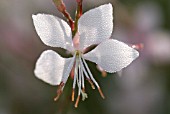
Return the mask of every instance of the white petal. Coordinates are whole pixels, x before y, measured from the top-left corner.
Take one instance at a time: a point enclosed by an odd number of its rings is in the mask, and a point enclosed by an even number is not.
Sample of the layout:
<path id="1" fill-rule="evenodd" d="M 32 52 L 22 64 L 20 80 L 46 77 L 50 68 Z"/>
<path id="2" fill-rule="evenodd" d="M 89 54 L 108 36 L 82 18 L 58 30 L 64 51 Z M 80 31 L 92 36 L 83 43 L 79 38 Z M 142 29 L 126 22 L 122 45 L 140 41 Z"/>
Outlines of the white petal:
<path id="1" fill-rule="evenodd" d="M 119 71 L 123 68 L 128 66 L 131 62 L 139 56 L 139 52 L 134 49 L 130 47 L 124 43 L 116 40 L 110 39 L 98 45 L 95 49 L 88 53 L 84 55 L 84 58 L 90 61 L 94 62 L 100 66 L 105 70 L 108 72 L 112 73 L 118 71 Z"/>
<path id="2" fill-rule="evenodd" d="M 46 50 L 48 51 L 44 51 L 39 58 L 36 64 L 34 72 L 37 78 L 41 79 L 42 80 L 47 83 L 51 84 L 52 85 L 56 85 L 60 84 L 61 81 L 64 81 L 64 83 L 66 82 L 73 65 L 74 59 L 75 58 L 66 58 L 68 59 L 63 58 L 55 52 L 51 50 Z"/>
<path id="3" fill-rule="evenodd" d="M 72 42 L 72 36 L 71 29 L 67 23 L 63 20 L 59 18 L 52 15 L 44 14 L 39 14 L 35 15 L 32 15 L 33 21 L 36 31 L 40 38 L 43 42 L 45 44 L 52 47 L 60 47 L 69 50 L 71 50 L 73 45 Z"/>
<path id="4" fill-rule="evenodd" d="M 79 20 L 78 25 L 78 29 L 80 36 L 80 48 L 83 49 L 84 49 L 89 46 L 94 44 L 98 44 L 103 41 L 110 38 L 113 28 L 113 9 L 111 4 L 106 4 L 91 10 L 85 13 L 84 13 Z"/>

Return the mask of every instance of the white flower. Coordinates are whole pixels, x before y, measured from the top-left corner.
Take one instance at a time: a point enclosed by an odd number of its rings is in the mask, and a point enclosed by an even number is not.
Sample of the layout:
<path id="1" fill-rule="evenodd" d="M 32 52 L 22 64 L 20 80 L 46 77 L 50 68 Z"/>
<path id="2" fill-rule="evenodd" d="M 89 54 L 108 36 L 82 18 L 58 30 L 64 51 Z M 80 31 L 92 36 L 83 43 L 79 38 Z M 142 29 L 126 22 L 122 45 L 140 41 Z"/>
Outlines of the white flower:
<path id="1" fill-rule="evenodd" d="M 75 65 L 74 70 L 73 91 L 77 82 L 78 90 L 78 95 L 75 106 L 76 108 L 81 94 L 82 94 L 82 100 L 87 99 L 87 95 L 84 91 L 85 86 L 84 83 L 85 78 L 87 79 L 94 89 L 94 84 L 98 89 L 102 97 L 104 97 L 98 84 L 94 78 L 85 60 L 88 60 L 94 62 L 100 66 L 104 70 L 111 73 L 119 71 L 130 64 L 131 62 L 139 56 L 139 54 L 136 50 L 121 42 L 113 39 L 110 39 L 113 28 L 113 16 L 112 11 L 113 9 L 111 4 L 106 4 L 91 10 L 83 14 L 80 18 L 78 22 L 78 31 L 75 36 L 72 42 L 72 34 L 71 29 L 67 23 L 63 20 L 57 17 L 51 15 L 43 14 L 32 15 L 34 25 L 38 35 L 43 42 L 45 44 L 52 47 L 60 47 L 65 49 L 73 53 L 73 58 L 63 58 L 57 53 L 51 50 L 44 51 L 39 58 L 36 64 L 34 72 L 36 77 L 52 85 L 62 85 L 61 90 L 63 89 L 65 84 L 74 65 Z M 100 44 L 96 48 L 91 51 L 87 53 L 83 53 L 85 49 L 94 44 Z M 74 100 L 74 90 L 73 92 L 72 100 Z"/>

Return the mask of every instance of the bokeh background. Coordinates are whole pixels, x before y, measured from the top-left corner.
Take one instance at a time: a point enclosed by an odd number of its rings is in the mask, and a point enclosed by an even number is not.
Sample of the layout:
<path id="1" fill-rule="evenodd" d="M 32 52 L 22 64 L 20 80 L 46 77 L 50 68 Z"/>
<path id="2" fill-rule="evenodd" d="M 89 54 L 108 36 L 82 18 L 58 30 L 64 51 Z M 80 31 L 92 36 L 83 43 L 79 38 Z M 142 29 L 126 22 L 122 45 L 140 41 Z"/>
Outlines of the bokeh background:
<path id="1" fill-rule="evenodd" d="M 117 74 L 109 74 L 105 77 L 102 76 L 100 71 L 98 71 L 95 64 L 88 62 L 90 68 L 96 79 L 99 83 L 106 97 L 105 101 L 101 98 L 97 90 L 92 90 L 87 82 L 86 85 L 89 98 L 85 101 L 80 103 L 77 109 L 74 108 L 74 103 L 71 102 L 71 86 L 72 82 L 71 78 L 66 85 L 63 93 L 59 101 L 55 102 L 53 100 L 56 94 L 57 87 L 51 86 L 36 78 L 33 73 L 36 61 L 43 50 L 50 49 L 50 48 L 42 43 L 35 31 L 32 21 L 31 14 L 46 13 L 55 15 L 61 18 L 64 18 L 56 9 L 52 1 L 53 0 L 1 0 L 0 3 L 0 114 L 80 114 L 78 113 L 85 114 L 170 114 L 170 0 L 84 0 L 83 5 L 83 11 L 86 11 L 102 4 L 108 3 L 112 3 L 114 8 L 114 29 L 112 37 L 128 44 L 135 44 L 142 43 L 144 44 L 144 48 L 140 50 L 140 57 L 129 66 Z M 76 6 L 75 0 L 64 0 L 68 10 L 72 17 L 74 17 Z M 63 56 L 66 56 L 63 50 L 56 48 L 52 48 Z"/>

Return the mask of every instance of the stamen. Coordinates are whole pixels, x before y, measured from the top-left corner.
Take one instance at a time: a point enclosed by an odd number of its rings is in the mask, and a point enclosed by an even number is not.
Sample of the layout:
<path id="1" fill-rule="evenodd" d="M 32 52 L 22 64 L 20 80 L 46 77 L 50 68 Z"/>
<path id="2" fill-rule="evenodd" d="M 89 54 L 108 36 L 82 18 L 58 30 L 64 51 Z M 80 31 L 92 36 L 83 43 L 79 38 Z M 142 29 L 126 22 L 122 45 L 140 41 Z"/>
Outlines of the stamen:
<path id="1" fill-rule="evenodd" d="M 78 88 L 78 95 L 80 95 L 81 86 L 79 80 L 79 78 L 76 71 L 76 79 Z M 78 59 L 77 62 L 79 62 Z M 75 70 L 77 71 L 79 70 Z M 77 66 L 77 68 L 78 68 L 78 67 Z"/>
<path id="2" fill-rule="evenodd" d="M 90 84 L 93 90 L 94 88 L 95 90 L 95 87 L 93 83 L 90 79 L 83 65 L 81 58 L 79 56 L 80 62 L 80 66 L 81 64 L 82 71 L 84 71 L 86 78 Z"/>
<path id="3" fill-rule="evenodd" d="M 98 90 L 102 98 L 105 99 L 105 97 L 100 87 L 99 86 Z"/>
<path id="4" fill-rule="evenodd" d="M 84 64 L 90 76 L 90 77 L 97 87 L 98 89 L 99 87 L 99 86 L 97 82 L 94 78 L 89 68 L 88 67 L 87 63 L 85 61 L 83 57 L 82 59 Z"/>
<path id="5" fill-rule="evenodd" d="M 79 70 L 79 83 L 80 89 L 79 87 L 79 92 L 81 91 L 82 81 L 81 83 L 82 79 L 81 76 L 82 78 L 80 66 L 80 61 L 79 64 L 79 68 L 78 66 Z"/>
<path id="6" fill-rule="evenodd" d="M 93 83 L 90 79 L 87 79 L 87 80 L 90 84 L 93 90 L 94 88 L 95 90 L 95 87 Z"/>
<path id="7" fill-rule="evenodd" d="M 103 71 L 102 72 L 102 77 L 106 77 L 107 76 L 107 72 Z"/>
<path id="8" fill-rule="evenodd" d="M 107 76 L 107 72 L 103 70 L 105 69 L 102 68 L 98 65 L 96 65 L 97 69 L 102 73 L 102 77 L 106 77 Z"/>
<path id="9" fill-rule="evenodd" d="M 85 92 L 85 88 L 82 88 L 82 92 L 86 93 Z"/>
<path id="10" fill-rule="evenodd" d="M 80 69 L 82 82 L 82 87 L 84 91 L 85 89 L 84 80 L 84 76 L 83 71 L 81 67 L 81 66 L 80 64 Z"/>
<path id="11" fill-rule="evenodd" d="M 74 93 L 76 83 L 77 73 L 78 64 L 77 57 L 75 63 L 74 76 L 73 86 L 72 89 L 73 87 L 72 92 L 72 101 L 74 101 L 75 91 Z"/>
<path id="12" fill-rule="evenodd" d="M 96 85 L 100 94 L 103 99 L 105 98 L 104 95 L 95 79 L 94 78 L 87 64 L 80 54 L 82 53 L 76 52 L 76 59 L 74 73 L 74 79 L 73 83 L 72 96 L 72 101 L 74 101 L 75 100 L 74 96 L 75 98 L 75 87 L 77 82 L 78 90 L 78 94 L 75 105 L 75 107 L 78 107 L 78 105 L 80 98 L 80 94 L 82 95 L 82 99 L 83 101 L 88 97 L 86 93 L 85 92 L 84 78 L 84 74 L 86 76 L 87 80 L 90 84 L 93 90 L 94 89 L 95 89 L 94 83 Z"/>
<path id="13" fill-rule="evenodd" d="M 75 107 L 76 109 L 78 107 L 79 99 L 80 101 L 80 96 L 79 94 L 76 100 Z"/>
<path id="14" fill-rule="evenodd" d="M 77 70 L 77 65 L 78 67 L 77 63 L 77 61 L 75 66 L 74 73 L 74 78 L 73 85 L 73 89 L 75 89 L 76 82 L 76 78 L 77 72 L 76 74 Z"/>
<path id="15" fill-rule="evenodd" d="M 79 58 L 76 58 L 76 62 L 75 75 L 78 88 L 78 95 L 80 95 L 81 86 L 80 83 L 79 78 L 81 81 L 80 74 L 79 72 L 79 77 L 78 77 L 79 63 Z"/>
<path id="16" fill-rule="evenodd" d="M 83 63 L 80 57 L 79 56 L 80 63 L 82 70 L 83 72 L 84 70 L 84 73 L 87 79 L 90 79 L 83 65 Z"/>
<path id="17" fill-rule="evenodd" d="M 57 101 L 62 93 L 62 91 L 58 91 L 60 92 L 57 92 L 57 95 L 54 99 L 54 101 Z"/>
<path id="18" fill-rule="evenodd" d="M 74 97 L 75 93 L 74 89 L 72 89 L 72 101 L 74 101 Z"/>
<path id="19" fill-rule="evenodd" d="M 80 93 L 82 94 L 82 98 L 83 102 L 87 97 L 87 94 L 85 93 L 84 84 L 84 77 L 83 73 L 80 62 L 80 55 L 79 57 L 79 62 L 78 60 L 79 64 L 79 86 L 78 84 L 79 88 L 79 92 L 78 95 L 79 97 Z M 81 88 L 82 86 L 82 90 Z M 78 80 L 78 79 L 77 78 L 77 80 Z"/>
<path id="20" fill-rule="evenodd" d="M 100 87 L 97 82 L 94 78 L 89 68 L 88 67 L 87 63 L 85 61 L 83 57 L 82 59 L 84 64 L 90 76 L 90 77 L 97 87 L 100 94 L 103 99 L 105 98 L 105 97 Z M 81 61 L 81 60 L 80 59 L 80 61 Z"/>
<path id="21" fill-rule="evenodd" d="M 64 84 L 65 83 L 61 82 L 57 90 L 57 95 L 54 99 L 54 101 L 57 101 L 62 93 L 62 90 L 64 86 Z"/>

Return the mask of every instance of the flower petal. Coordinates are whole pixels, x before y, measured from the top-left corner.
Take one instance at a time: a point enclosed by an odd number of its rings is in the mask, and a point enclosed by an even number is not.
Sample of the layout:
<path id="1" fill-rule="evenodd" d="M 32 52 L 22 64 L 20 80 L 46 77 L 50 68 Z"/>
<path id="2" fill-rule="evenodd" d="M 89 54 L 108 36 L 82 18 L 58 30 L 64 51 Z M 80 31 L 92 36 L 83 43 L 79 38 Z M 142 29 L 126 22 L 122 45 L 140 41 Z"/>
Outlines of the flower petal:
<path id="1" fill-rule="evenodd" d="M 43 42 L 45 44 L 52 47 L 60 47 L 68 50 L 72 50 L 73 49 L 71 28 L 69 26 L 65 21 L 59 18 L 52 15 L 44 14 L 38 14 L 36 15 L 32 15 L 33 21 L 36 31 L 40 38 Z"/>
<path id="2" fill-rule="evenodd" d="M 37 61 L 34 72 L 37 78 L 41 79 L 42 80 L 47 83 L 51 84 L 52 85 L 57 85 L 61 83 L 61 81 L 66 82 L 69 75 L 71 71 L 74 61 L 74 58 L 76 57 L 70 58 L 63 58 L 55 52 L 51 50 L 46 50 L 48 51 L 44 51 L 41 55 Z"/>
<path id="3" fill-rule="evenodd" d="M 110 38 L 113 28 L 113 9 L 111 4 L 105 4 L 107 5 L 102 5 L 85 13 L 81 17 L 79 20 L 78 25 L 78 29 L 80 36 L 80 46 L 81 50 L 84 49 L 89 46 L 94 44 L 98 44 L 103 41 Z"/>
<path id="4" fill-rule="evenodd" d="M 132 61 L 136 59 L 139 55 L 138 51 L 130 47 L 124 43 L 116 40 L 110 39 L 98 45 L 95 49 L 88 53 L 84 55 L 84 58 L 90 61 L 94 62 L 100 66 L 106 71 L 111 73 L 119 71 L 123 68 L 128 66 Z"/>

